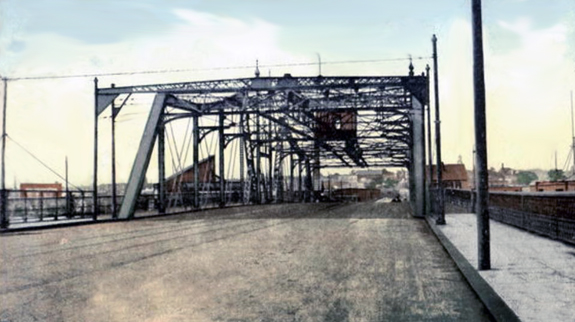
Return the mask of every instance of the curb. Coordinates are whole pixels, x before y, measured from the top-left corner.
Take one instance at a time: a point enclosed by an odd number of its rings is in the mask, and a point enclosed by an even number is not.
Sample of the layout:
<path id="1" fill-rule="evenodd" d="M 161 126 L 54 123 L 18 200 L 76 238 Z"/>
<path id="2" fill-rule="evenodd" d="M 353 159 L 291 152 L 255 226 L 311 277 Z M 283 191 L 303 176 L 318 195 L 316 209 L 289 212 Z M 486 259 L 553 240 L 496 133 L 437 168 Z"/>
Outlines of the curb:
<path id="1" fill-rule="evenodd" d="M 433 222 L 432 222 L 430 217 L 426 217 L 427 222 L 437 238 L 453 260 L 469 284 L 495 320 L 498 321 L 521 321 L 517 315 L 481 276 L 478 272 L 457 249 Z"/>

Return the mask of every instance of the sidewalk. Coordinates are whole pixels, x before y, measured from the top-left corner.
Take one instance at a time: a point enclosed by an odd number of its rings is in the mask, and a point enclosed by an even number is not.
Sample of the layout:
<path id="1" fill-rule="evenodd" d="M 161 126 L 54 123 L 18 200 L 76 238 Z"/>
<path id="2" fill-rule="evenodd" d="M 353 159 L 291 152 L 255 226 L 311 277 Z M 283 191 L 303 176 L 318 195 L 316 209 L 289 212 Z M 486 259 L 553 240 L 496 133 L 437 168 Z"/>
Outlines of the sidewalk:
<path id="1" fill-rule="evenodd" d="M 517 315 L 523 321 L 573 321 L 575 297 L 575 247 L 527 232 L 492 220 L 490 224 L 491 230 L 491 270 L 478 272 L 481 276 L 498 294 Z M 463 255 L 473 267 L 477 268 L 477 241 L 476 218 L 474 214 L 447 214 L 445 226 L 436 226 Z"/>

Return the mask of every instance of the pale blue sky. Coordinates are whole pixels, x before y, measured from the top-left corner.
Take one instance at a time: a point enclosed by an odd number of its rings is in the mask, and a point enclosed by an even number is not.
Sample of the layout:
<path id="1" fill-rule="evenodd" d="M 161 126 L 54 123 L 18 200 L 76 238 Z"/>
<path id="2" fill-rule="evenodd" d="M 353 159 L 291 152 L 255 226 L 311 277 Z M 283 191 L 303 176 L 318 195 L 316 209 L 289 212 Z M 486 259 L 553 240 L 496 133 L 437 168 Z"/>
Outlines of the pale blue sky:
<path id="1" fill-rule="evenodd" d="M 440 69 L 445 162 L 456 162 L 459 155 L 470 166 L 473 141 L 473 119 L 471 65 L 470 0 L 378 0 L 333 1 L 323 0 L 232 0 L 226 1 L 162 0 L 125 1 L 111 0 L 0 0 L 0 75 L 9 77 L 107 72 L 251 65 L 258 58 L 262 64 L 279 64 L 289 62 L 314 62 L 318 52 L 324 61 L 393 58 L 431 55 L 431 35 L 436 33 L 439 39 Z M 575 0 L 483 0 L 487 78 L 489 163 L 496 168 L 502 163 L 514 168 L 551 167 L 556 149 L 561 163 L 567 158 L 570 132 L 569 90 L 575 89 Z M 91 152 L 91 78 L 55 81 L 13 81 L 9 87 L 9 133 L 52 162 L 57 163 L 66 155 L 79 162 L 89 163 Z M 122 77 L 101 77 L 103 87 L 110 83 L 125 84 L 252 76 L 252 70 L 235 70 Z M 324 66 L 324 75 L 407 74 L 407 62 Z M 278 76 L 288 71 L 295 75 L 314 75 L 317 67 L 277 68 L 268 72 Z M 73 142 L 83 147 L 71 149 L 53 142 L 70 137 L 69 133 L 74 133 Z M 75 170 L 81 182 L 89 181 L 89 171 Z M 41 136 L 29 134 L 36 129 L 45 127 L 49 133 Z M 421 72 L 429 61 L 415 61 L 417 71 Z M 131 154 L 127 152 L 122 169 L 129 168 Z M 18 178 L 25 176 L 15 163 L 13 170 Z"/>

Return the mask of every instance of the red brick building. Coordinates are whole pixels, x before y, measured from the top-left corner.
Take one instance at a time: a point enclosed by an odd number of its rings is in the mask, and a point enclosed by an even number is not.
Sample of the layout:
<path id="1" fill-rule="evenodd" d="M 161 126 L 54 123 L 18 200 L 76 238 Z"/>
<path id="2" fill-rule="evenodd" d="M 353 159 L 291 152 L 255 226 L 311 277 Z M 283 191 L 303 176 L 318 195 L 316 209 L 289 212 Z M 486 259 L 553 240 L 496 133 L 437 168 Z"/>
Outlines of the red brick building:
<path id="1" fill-rule="evenodd" d="M 562 180 L 558 181 L 539 181 L 535 182 L 535 184 L 530 186 L 530 190 L 535 192 L 554 191 L 575 191 L 575 180 Z"/>
<path id="2" fill-rule="evenodd" d="M 458 164 L 442 164 L 442 185 L 444 188 L 461 189 L 470 189 L 469 181 L 466 169 L 464 164 Z M 437 167 L 433 164 L 431 173 L 432 175 L 432 186 L 437 186 Z"/>
<path id="3" fill-rule="evenodd" d="M 192 165 L 179 172 L 172 175 L 166 179 L 166 190 L 169 192 L 180 191 L 178 185 L 193 184 L 194 182 L 194 165 Z M 198 181 L 201 183 L 215 182 L 216 177 L 215 172 L 215 156 L 209 156 L 209 157 L 199 162 L 199 176 Z"/>
<path id="4" fill-rule="evenodd" d="M 22 198 L 47 198 L 62 197 L 62 183 L 20 183 L 20 194 Z"/>
<path id="5" fill-rule="evenodd" d="M 491 186 L 493 187 L 489 187 L 489 191 L 492 192 L 519 192 L 523 191 L 522 187 L 520 186 Z"/>

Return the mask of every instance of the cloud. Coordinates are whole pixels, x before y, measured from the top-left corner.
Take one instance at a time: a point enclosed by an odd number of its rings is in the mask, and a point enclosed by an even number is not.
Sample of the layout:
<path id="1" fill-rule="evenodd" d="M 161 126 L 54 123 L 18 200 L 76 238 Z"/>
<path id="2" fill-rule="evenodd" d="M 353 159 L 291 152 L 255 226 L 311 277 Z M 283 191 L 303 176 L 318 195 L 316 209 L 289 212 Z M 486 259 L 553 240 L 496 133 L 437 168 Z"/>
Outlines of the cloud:
<path id="1" fill-rule="evenodd" d="M 488 155 L 490 165 L 496 167 L 503 163 L 514 168 L 551 167 L 552 156 L 557 149 L 560 160 L 566 158 L 568 151 L 570 131 L 569 113 L 569 91 L 575 82 L 572 71 L 574 67 L 568 58 L 567 40 L 569 31 L 565 24 L 559 23 L 548 28 L 534 29 L 529 19 L 523 18 L 515 21 L 499 21 L 498 27 L 514 34 L 519 40 L 515 46 L 501 52 L 491 40 L 497 36 L 498 28 L 489 28 L 484 31 L 485 70 L 487 102 Z M 450 30 L 443 56 L 441 74 L 442 85 L 441 90 L 443 108 L 444 152 L 446 163 L 457 160 L 457 154 L 462 154 L 467 163 L 471 164 L 471 152 L 474 140 L 473 127 L 472 51 L 470 23 L 461 20 L 454 22 Z"/>
<path id="2" fill-rule="evenodd" d="M 178 22 L 171 25 L 169 33 L 161 35 L 143 35 L 117 43 L 87 44 L 72 37 L 51 32 L 39 33 L 26 33 L 21 36 L 26 45 L 9 68 L 11 76 L 76 74 L 150 70 L 192 69 L 245 65 L 254 65 L 254 69 L 240 70 L 213 70 L 171 74 L 137 75 L 107 77 L 100 77 L 100 87 L 106 87 L 115 82 L 118 86 L 147 83 L 158 83 L 220 78 L 249 77 L 253 75 L 256 59 L 260 59 L 260 63 L 302 61 L 299 57 L 281 49 L 278 44 L 279 27 L 262 20 L 242 20 L 189 10 L 179 9 L 172 11 Z M 72 181 L 86 184 L 90 183 L 92 158 L 93 84 L 91 77 L 75 79 L 30 81 L 10 81 L 8 96 L 8 133 L 42 159 L 62 171 L 64 157 L 69 155 Z M 127 180 L 150 103 L 150 96 L 137 97 L 122 112 L 117 124 L 118 183 Z M 19 162 L 30 159 L 19 148 L 9 143 L 11 159 L 8 165 L 8 178 L 17 177 L 18 181 L 41 181 L 50 182 L 58 179 L 32 161 Z M 110 152 L 110 127 L 107 110 L 100 120 L 100 177 L 102 182 L 109 182 Z M 156 171 L 151 170 L 149 179 L 153 181 Z M 284 71 L 279 68 L 271 72 L 276 75 Z M 155 168 L 155 159 L 152 159 L 151 169 Z"/>

